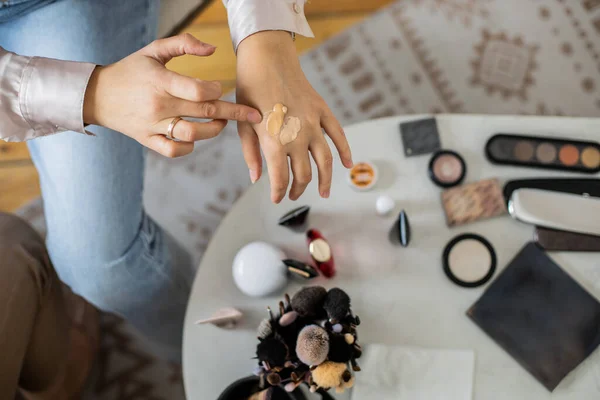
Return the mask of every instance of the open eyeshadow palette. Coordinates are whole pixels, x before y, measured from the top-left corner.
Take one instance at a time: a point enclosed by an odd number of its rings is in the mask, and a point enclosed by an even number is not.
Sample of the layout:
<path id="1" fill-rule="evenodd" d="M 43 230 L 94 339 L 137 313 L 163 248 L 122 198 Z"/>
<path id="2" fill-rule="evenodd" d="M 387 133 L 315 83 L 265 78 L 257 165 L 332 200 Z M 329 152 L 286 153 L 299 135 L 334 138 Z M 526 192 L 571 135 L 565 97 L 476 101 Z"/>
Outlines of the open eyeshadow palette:
<path id="1" fill-rule="evenodd" d="M 543 137 L 506 134 L 497 134 L 489 139 L 486 145 L 486 155 L 491 162 L 501 164 L 563 170 L 576 172 L 593 173 L 600 172 L 600 144 L 592 142 L 571 140 L 565 140 Z"/>

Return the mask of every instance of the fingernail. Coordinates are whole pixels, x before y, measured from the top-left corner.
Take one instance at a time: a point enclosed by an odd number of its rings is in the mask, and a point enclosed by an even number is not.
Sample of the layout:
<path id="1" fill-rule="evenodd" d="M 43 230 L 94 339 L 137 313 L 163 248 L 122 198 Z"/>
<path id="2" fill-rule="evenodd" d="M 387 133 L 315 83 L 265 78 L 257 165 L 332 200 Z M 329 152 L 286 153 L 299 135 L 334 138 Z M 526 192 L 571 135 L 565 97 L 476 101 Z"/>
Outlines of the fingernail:
<path id="1" fill-rule="evenodd" d="M 329 198 L 330 194 L 330 191 L 328 190 L 324 191 L 321 194 L 322 197 L 325 198 Z"/>
<path id="2" fill-rule="evenodd" d="M 258 175 L 258 171 L 250 168 L 249 173 L 251 181 L 253 184 L 257 181 L 259 177 Z"/>
<path id="3" fill-rule="evenodd" d="M 262 120 L 262 115 L 259 113 L 255 111 L 253 111 L 248 114 L 248 121 L 252 123 L 257 124 L 261 122 Z"/>

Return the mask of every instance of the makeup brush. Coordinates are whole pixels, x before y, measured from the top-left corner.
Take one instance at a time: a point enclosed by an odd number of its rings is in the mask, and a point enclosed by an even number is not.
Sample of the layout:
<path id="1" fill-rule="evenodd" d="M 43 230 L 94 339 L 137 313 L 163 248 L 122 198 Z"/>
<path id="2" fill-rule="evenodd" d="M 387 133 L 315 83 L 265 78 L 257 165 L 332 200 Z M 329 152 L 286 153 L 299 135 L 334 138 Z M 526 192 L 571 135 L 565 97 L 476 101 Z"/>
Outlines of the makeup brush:
<path id="1" fill-rule="evenodd" d="M 353 356 L 354 352 L 353 346 L 347 343 L 345 336 L 343 335 L 330 334 L 329 339 L 329 347 L 328 360 L 333 362 L 344 363 L 348 363 Z"/>
<path id="2" fill-rule="evenodd" d="M 279 317 L 281 318 L 285 313 L 285 307 L 283 302 L 281 300 L 279 303 L 279 310 L 280 314 Z"/>
<path id="3" fill-rule="evenodd" d="M 361 369 L 357 362 L 353 357 L 350 361 L 354 372 L 360 372 L 361 370 Z"/>
<path id="4" fill-rule="evenodd" d="M 351 333 L 346 333 L 344 336 L 344 338 L 347 344 L 351 345 L 354 344 L 355 340 L 355 339 L 354 335 L 350 334 Z"/>
<path id="5" fill-rule="evenodd" d="M 292 381 L 292 382 L 287 383 L 284 388 L 286 392 L 292 393 L 302 382 L 301 381 L 295 382 Z"/>
<path id="6" fill-rule="evenodd" d="M 302 316 L 314 316 L 318 314 L 318 310 L 322 307 L 324 298 L 327 294 L 326 289 L 320 286 L 310 286 L 302 289 L 293 296 L 291 300 L 292 308 Z"/>
<path id="7" fill-rule="evenodd" d="M 281 378 L 277 373 L 273 372 L 267 375 L 267 381 L 270 385 L 275 386 L 279 385 L 281 382 Z"/>
<path id="8" fill-rule="evenodd" d="M 334 324 L 343 319 L 347 316 L 350 310 L 350 297 L 342 290 L 338 288 L 331 288 L 327 293 L 324 299 L 323 307 L 327 313 L 329 319 Z"/>
<path id="9" fill-rule="evenodd" d="M 271 321 L 268 319 L 263 319 L 260 323 L 257 331 L 259 340 L 260 339 L 264 339 L 271 335 L 273 332 Z"/>
<path id="10" fill-rule="evenodd" d="M 290 325 L 294 322 L 295 322 L 298 317 L 298 313 L 295 311 L 291 311 L 282 315 L 280 319 L 279 320 L 279 325 L 283 327 L 286 327 Z"/>
<path id="11" fill-rule="evenodd" d="M 316 325 L 310 325 L 303 328 L 298 336 L 296 347 L 296 353 L 300 361 L 309 366 L 319 365 L 326 360 L 329 352 L 329 337 L 326 331 L 322 328 Z"/>
<path id="12" fill-rule="evenodd" d="M 315 384 L 324 389 L 336 388 L 336 392 L 341 393 L 344 389 L 349 388 L 353 385 L 352 373 L 348 369 L 346 363 L 338 363 L 327 361 L 320 365 L 311 373 Z"/>
<path id="13" fill-rule="evenodd" d="M 291 309 L 291 301 L 290 297 L 288 293 L 285 293 L 285 300 L 286 306 L 286 310 Z"/>
<path id="14" fill-rule="evenodd" d="M 264 361 L 274 367 L 279 366 L 283 366 L 289 354 L 287 346 L 282 341 L 274 337 L 270 337 L 265 339 L 259 339 L 259 343 L 257 347 L 256 353 L 258 360 L 262 362 Z"/>

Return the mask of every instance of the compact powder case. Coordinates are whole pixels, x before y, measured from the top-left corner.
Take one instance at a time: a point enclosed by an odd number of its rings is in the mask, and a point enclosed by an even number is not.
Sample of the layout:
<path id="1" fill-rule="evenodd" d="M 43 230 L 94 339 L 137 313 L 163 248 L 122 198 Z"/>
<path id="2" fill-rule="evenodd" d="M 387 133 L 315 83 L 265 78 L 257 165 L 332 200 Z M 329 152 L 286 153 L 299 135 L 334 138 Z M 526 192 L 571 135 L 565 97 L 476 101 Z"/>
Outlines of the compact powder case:
<path id="1" fill-rule="evenodd" d="M 453 187 L 460 184 L 464 179 L 466 175 L 466 164 L 463 158 L 456 152 L 448 150 L 439 150 L 432 157 L 429 164 L 428 171 L 430 179 L 438 186 L 445 188 Z"/>
<path id="2" fill-rule="evenodd" d="M 487 157 L 493 164 L 499 164 L 551 169 L 575 172 L 594 173 L 600 172 L 600 144 L 596 142 L 557 139 L 545 137 L 505 134 L 497 134 L 489 139 L 485 148 Z"/>
<path id="3" fill-rule="evenodd" d="M 428 118 L 407 122 L 400 124 L 400 129 L 403 146 L 406 157 L 418 156 L 435 152 L 441 148 L 441 142 L 437 126 L 437 122 L 435 118 Z"/>
<path id="4" fill-rule="evenodd" d="M 358 191 L 368 191 L 374 187 L 378 180 L 378 171 L 376 167 L 373 163 L 367 162 L 359 162 L 354 165 L 348 172 L 348 182 L 352 188 Z"/>
<path id="5" fill-rule="evenodd" d="M 491 279 L 496 269 L 497 259 L 496 254 L 491 244 L 484 237 L 471 233 L 458 235 L 448 243 L 443 253 L 443 267 L 444 271 L 450 280 L 456 284 L 463 287 L 472 288 L 483 285 Z"/>

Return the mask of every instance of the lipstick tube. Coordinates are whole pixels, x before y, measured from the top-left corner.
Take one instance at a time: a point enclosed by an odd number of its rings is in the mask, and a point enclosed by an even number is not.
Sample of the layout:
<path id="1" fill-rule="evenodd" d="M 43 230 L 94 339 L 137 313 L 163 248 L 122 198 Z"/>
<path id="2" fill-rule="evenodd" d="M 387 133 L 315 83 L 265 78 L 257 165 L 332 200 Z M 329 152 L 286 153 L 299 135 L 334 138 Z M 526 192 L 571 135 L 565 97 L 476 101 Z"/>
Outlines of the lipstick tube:
<path id="1" fill-rule="evenodd" d="M 327 278 L 332 278 L 335 274 L 335 266 L 332 252 L 329 244 L 319 231 L 312 229 L 307 232 L 307 242 L 311 256 L 320 272 Z"/>

